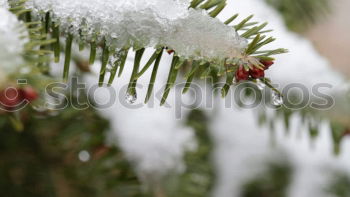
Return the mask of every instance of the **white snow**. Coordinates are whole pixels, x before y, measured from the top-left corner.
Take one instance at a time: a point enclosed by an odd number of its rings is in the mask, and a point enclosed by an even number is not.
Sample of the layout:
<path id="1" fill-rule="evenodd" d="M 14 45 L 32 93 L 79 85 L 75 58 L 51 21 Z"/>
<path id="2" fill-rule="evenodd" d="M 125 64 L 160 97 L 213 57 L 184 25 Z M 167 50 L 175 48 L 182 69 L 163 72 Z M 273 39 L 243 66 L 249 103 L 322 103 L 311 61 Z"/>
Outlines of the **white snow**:
<path id="1" fill-rule="evenodd" d="M 117 92 L 117 98 L 113 101 L 114 105 L 105 109 L 97 108 L 101 113 L 105 117 L 111 121 L 113 133 L 117 139 L 118 145 L 123 149 L 129 160 L 133 162 L 140 177 L 147 182 L 151 180 L 155 181 L 159 181 L 170 172 L 182 172 L 184 169 L 182 158 L 185 152 L 192 150 L 197 146 L 193 135 L 192 129 L 182 126 L 182 120 L 176 119 L 176 111 L 174 107 L 159 106 L 159 100 L 155 101 L 151 99 L 148 105 L 142 105 L 145 97 L 150 76 L 150 72 L 146 72 L 144 76 L 139 79 L 139 84 L 137 89 L 138 97 L 137 101 L 132 105 L 127 104 L 125 100 L 126 89 L 129 78 L 131 74 L 134 54 L 131 52 L 125 68 L 125 72 L 120 79 L 118 77 L 112 87 Z M 168 55 L 164 55 L 159 68 L 159 72 L 155 86 L 157 93 L 162 92 L 163 85 L 166 83 L 168 68 L 171 60 Z M 94 94 L 97 102 L 101 104 L 110 101 L 111 96 L 107 88 L 103 88 Z M 96 85 L 96 77 L 100 67 L 100 63 L 96 63 L 93 68 L 96 74 L 85 76 L 85 80 L 91 85 Z M 171 94 L 167 102 L 173 106 L 175 105 L 175 95 Z M 149 57 L 152 52 L 147 50 L 145 55 Z M 147 58 L 143 58 L 143 64 L 146 63 Z"/>
<path id="2" fill-rule="evenodd" d="M 4 8 L 8 9 L 9 8 L 8 1 L 6 0 L 0 0 L 0 8 Z"/>
<path id="3" fill-rule="evenodd" d="M 35 13 L 40 14 L 51 11 L 53 20 L 59 22 L 64 31 L 77 35 L 84 35 L 86 40 L 92 40 L 94 35 L 98 34 L 98 40 L 106 39 L 107 43 L 113 50 L 117 48 L 127 48 L 132 47 L 137 48 L 148 47 L 167 46 L 175 50 L 180 57 L 188 58 L 212 60 L 222 60 L 235 57 L 240 54 L 241 50 L 246 47 L 246 40 L 238 36 L 233 28 L 225 25 L 221 22 L 208 16 L 208 13 L 188 8 L 190 2 L 182 0 L 97 0 L 29 0 L 27 4 L 29 8 L 33 9 Z M 78 30 L 82 30 L 81 34 Z"/>
<path id="4" fill-rule="evenodd" d="M 0 81 L 3 81 L 6 76 L 18 70 L 19 66 L 23 63 L 22 54 L 24 49 L 24 45 L 28 40 L 26 37 L 26 33 L 23 33 L 24 28 L 23 24 L 18 21 L 17 17 L 10 12 L 6 9 L 1 7 L 0 10 L 0 19 L 1 17 L 0 24 L 0 60 L 1 58 L 0 67 Z"/>

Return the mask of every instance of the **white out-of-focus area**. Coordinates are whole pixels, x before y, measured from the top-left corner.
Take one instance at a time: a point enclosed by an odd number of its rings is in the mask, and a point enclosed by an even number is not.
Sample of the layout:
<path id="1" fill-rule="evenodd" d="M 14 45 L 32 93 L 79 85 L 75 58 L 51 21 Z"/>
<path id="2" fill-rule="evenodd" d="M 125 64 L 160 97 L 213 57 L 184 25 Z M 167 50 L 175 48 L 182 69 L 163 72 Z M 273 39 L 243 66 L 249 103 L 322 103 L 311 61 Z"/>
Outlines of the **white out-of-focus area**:
<path id="1" fill-rule="evenodd" d="M 324 167 L 329 166 L 350 171 L 350 144 L 348 139 L 343 145 L 343 152 L 337 159 L 332 153 L 332 144 L 328 122 L 321 122 L 321 136 L 312 143 L 305 128 L 299 126 L 300 117 L 296 116 L 293 118 L 290 132 L 286 137 L 282 121 L 277 120 L 276 132 L 274 137 L 275 145 L 271 146 L 272 137 L 268 128 L 260 128 L 257 123 L 256 110 L 242 110 L 234 108 L 225 108 L 222 99 L 216 98 L 217 105 L 214 110 L 209 110 L 207 114 L 211 118 L 210 127 L 216 145 L 214 157 L 219 177 L 212 195 L 216 197 L 226 197 L 239 196 L 241 184 L 248 178 L 263 170 L 262 162 L 270 158 L 276 159 L 281 152 L 290 160 L 295 168 L 292 184 L 289 190 L 289 197 L 300 197 L 323 196 L 322 189 L 327 181 L 327 175 L 323 171 Z M 183 119 L 176 119 L 175 108 L 174 90 L 172 90 L 168 102 L 171 107 L 160 107 L 157 102 L 152 108 L 146 105 L 141 108 L 132 109 L 116 103 L 113 107 L 99 111 L 112 122 L 112 130 L 121 146 L 130 160 L 134 162 L 141 177 L 157 179 L 170 171 L 176 171 L 181 172 L 184 168 L 182 160 L 185 151 L 193 150 L 196 146 L 192 130 L 183 126 Z M 274 29 L 273 35 L 279 39 L 270 47 L 284 47 L 290 49 L 289 53 L 278 56 L 274 67 L 266 74 L 277 83 L 283 85 L 296 82 L 305 84 L 308 88 L 317 83 L 329 83 L 336 87 L 344 82 L 344 78 L 332 69 L 328 60 L 317 52 L 311 42 L 300 36 L 288 31 L 278 13 L 260 0 L 230 0 L 228 6 L 219 17 L 225 19 L 236 13 L 240 13 L 242 19 L 254 12 L 256 21 L 269 21 L 269 28 Z M 155 89 L 159 89 L 165 84 L 171 59 L 167 55 L 161 62 Z M 133 60 L 128 58 L 125 72 L 122 78 L 118 78 L 113 86 L 118 91 L 128 83 L 131 72 Z M 147 90 L 143 89 L 138 92 L 138 99 L 134 105 L 142 103 Z M 97 74 L 86 77 L 86 81 L 93 85 L 97 82 Z M 138 81 L 143 85 L 147 84 L 150 76 L 150 71 Z M 103 103 L 105 96 L 102 89 L 97 99 Z M 96 74 L 100 65 L 95 64 Z M 186 94 L 185 99 L 191 98 Z"/>
<path id="2" fill-rule="evenodd" d="M 348 57 L 350 50 L 350 14 L 349 10 L 350 4 L 350 0 L 339 0 L 335 1 L 329 1 L 332 5 L 330 14 L 322 19 L 305 33 L 306 37 L 311 40 L 317 49 L 323 56 L 327 57 L 334 67 L 341 72 L 345 73 L 348 76 L 350 76 L 350 71 L 349 67 L 350 63 L 350 58 Z"/>

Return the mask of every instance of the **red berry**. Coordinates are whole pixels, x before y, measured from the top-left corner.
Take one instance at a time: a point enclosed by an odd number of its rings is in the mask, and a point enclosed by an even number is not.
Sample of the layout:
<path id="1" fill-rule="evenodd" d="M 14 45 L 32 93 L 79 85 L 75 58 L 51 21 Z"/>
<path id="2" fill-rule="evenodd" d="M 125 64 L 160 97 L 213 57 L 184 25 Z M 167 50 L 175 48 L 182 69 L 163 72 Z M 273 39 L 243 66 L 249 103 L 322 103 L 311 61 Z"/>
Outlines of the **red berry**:
<path id="1" fill-rule="evenodd" d="M 170 55 L 176 51 L 173 50 L 167 50 L 167 53 Z"/>
<path id="2" fill-rule="evenodd" d="M 250 74 L 252 78 L 256 79 L 263 78 L 265 75 L 264 70 L 262 70 L 256 67 L 252 67 L 254 68 L 250 70 L 249 73 Z"/>
<path id="3" fill-rule="evenodd" d="M 38 94 L 36 90 L 32 87 L 31 86 L 27 86 L 23 88 L 22 87 L 21 91 L 23 95 L 24 99 L 25 99 L 30 102 L 36 100 L 38 98 Z"/>
<path id="4" fill-rule="evenodd" d="M 270 68 L 269 67 L 273 65 L 275 63 L 273 61 L 269 60 L 263 60 L 259 62 L 264 65 L 264 69 L 266 70 Z"/>
<path id="5" fill-rule="evenodd" d="M 8 87 L 0 92 L 0 104 L 4 106 L 4 107 L 11 108 L 15 107 L 23 101 L 23 96 L 21 92 L 17 88 L 13 87 Z"/>
<path id="6" fill-rule="evenodd" d="M 344 138 L 346 136 L 350 136 L 350 129 L 346 129 L 343 134 Z"/>
<path id="7" fill-rule="evenodd" d="M 246 80 L 250 79 L 249 78 L 249 71 L 245 70 L 246 69 L 242 66 L 239 66 L 238 70 L 236 72 L 235 76 L 237 81 Z"/>

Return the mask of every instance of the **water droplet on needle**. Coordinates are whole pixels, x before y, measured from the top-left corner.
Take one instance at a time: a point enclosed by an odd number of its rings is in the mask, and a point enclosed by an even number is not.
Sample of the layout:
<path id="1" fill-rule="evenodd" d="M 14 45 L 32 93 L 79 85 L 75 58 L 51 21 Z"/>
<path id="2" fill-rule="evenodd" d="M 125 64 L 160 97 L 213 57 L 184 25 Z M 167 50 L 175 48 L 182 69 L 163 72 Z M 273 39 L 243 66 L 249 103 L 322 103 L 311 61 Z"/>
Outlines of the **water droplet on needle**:
<path id="1" fill-rule="evenodd" d="M 259 90 L 263 90 L 266 86 L 265 82 L 264 84 L 260 79 L 257 79 L 256 82 L 256 84 Z"/>
<path id="2" fill-rule="evenodd" d="M 273 105 L 278 106 L 279 106 L 283 104 L 283 97 L 278 93 L 274 91 L 273 90 L 272 97 L 272 101 Z"/>
<path id="3" fill-rule="evenodd" d="M 125 99 L 128 104 L 134 104 L 136 102 L 137 98 L 137 94 L 136 93 L 132 94 L 128 93 L 125 95 Z"/>

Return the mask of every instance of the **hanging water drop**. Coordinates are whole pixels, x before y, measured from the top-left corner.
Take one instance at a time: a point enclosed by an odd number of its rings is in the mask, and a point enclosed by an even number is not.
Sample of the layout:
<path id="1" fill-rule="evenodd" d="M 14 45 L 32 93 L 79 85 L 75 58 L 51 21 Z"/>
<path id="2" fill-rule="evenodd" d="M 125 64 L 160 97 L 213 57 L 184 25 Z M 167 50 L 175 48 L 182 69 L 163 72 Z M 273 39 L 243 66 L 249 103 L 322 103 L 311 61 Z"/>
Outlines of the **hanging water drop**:
<path id="1" fill-rule="evenodd" d="M 134 104 L 136 102 L 137 98 L 137 94 L 136 93 L 132 94 L 131 93 L 127 93 L 125 96 L 125 99 L 128 104 Z"/>
<path id="2" fill-rule="evenodd" d="M 238 84 L 238 82 L 236 78 L 237 77 L 233 77 L 232 84 L 234 86 Z"/>
<path id="3" fill-rule="evenodd" d="M 266 86 L 265 82 L 264 84 L 260 79 L 257 79 L 256 82 L 256 86 L 257 86 L 259 90 L 263 90 Z"/>
<path id="4" fill-rule="evenodd" d="M 283 97 L 277 92 L 273 91 L 272 96 L 272 104 L 276 106 L 279 106 L 283 104 Z"/>

